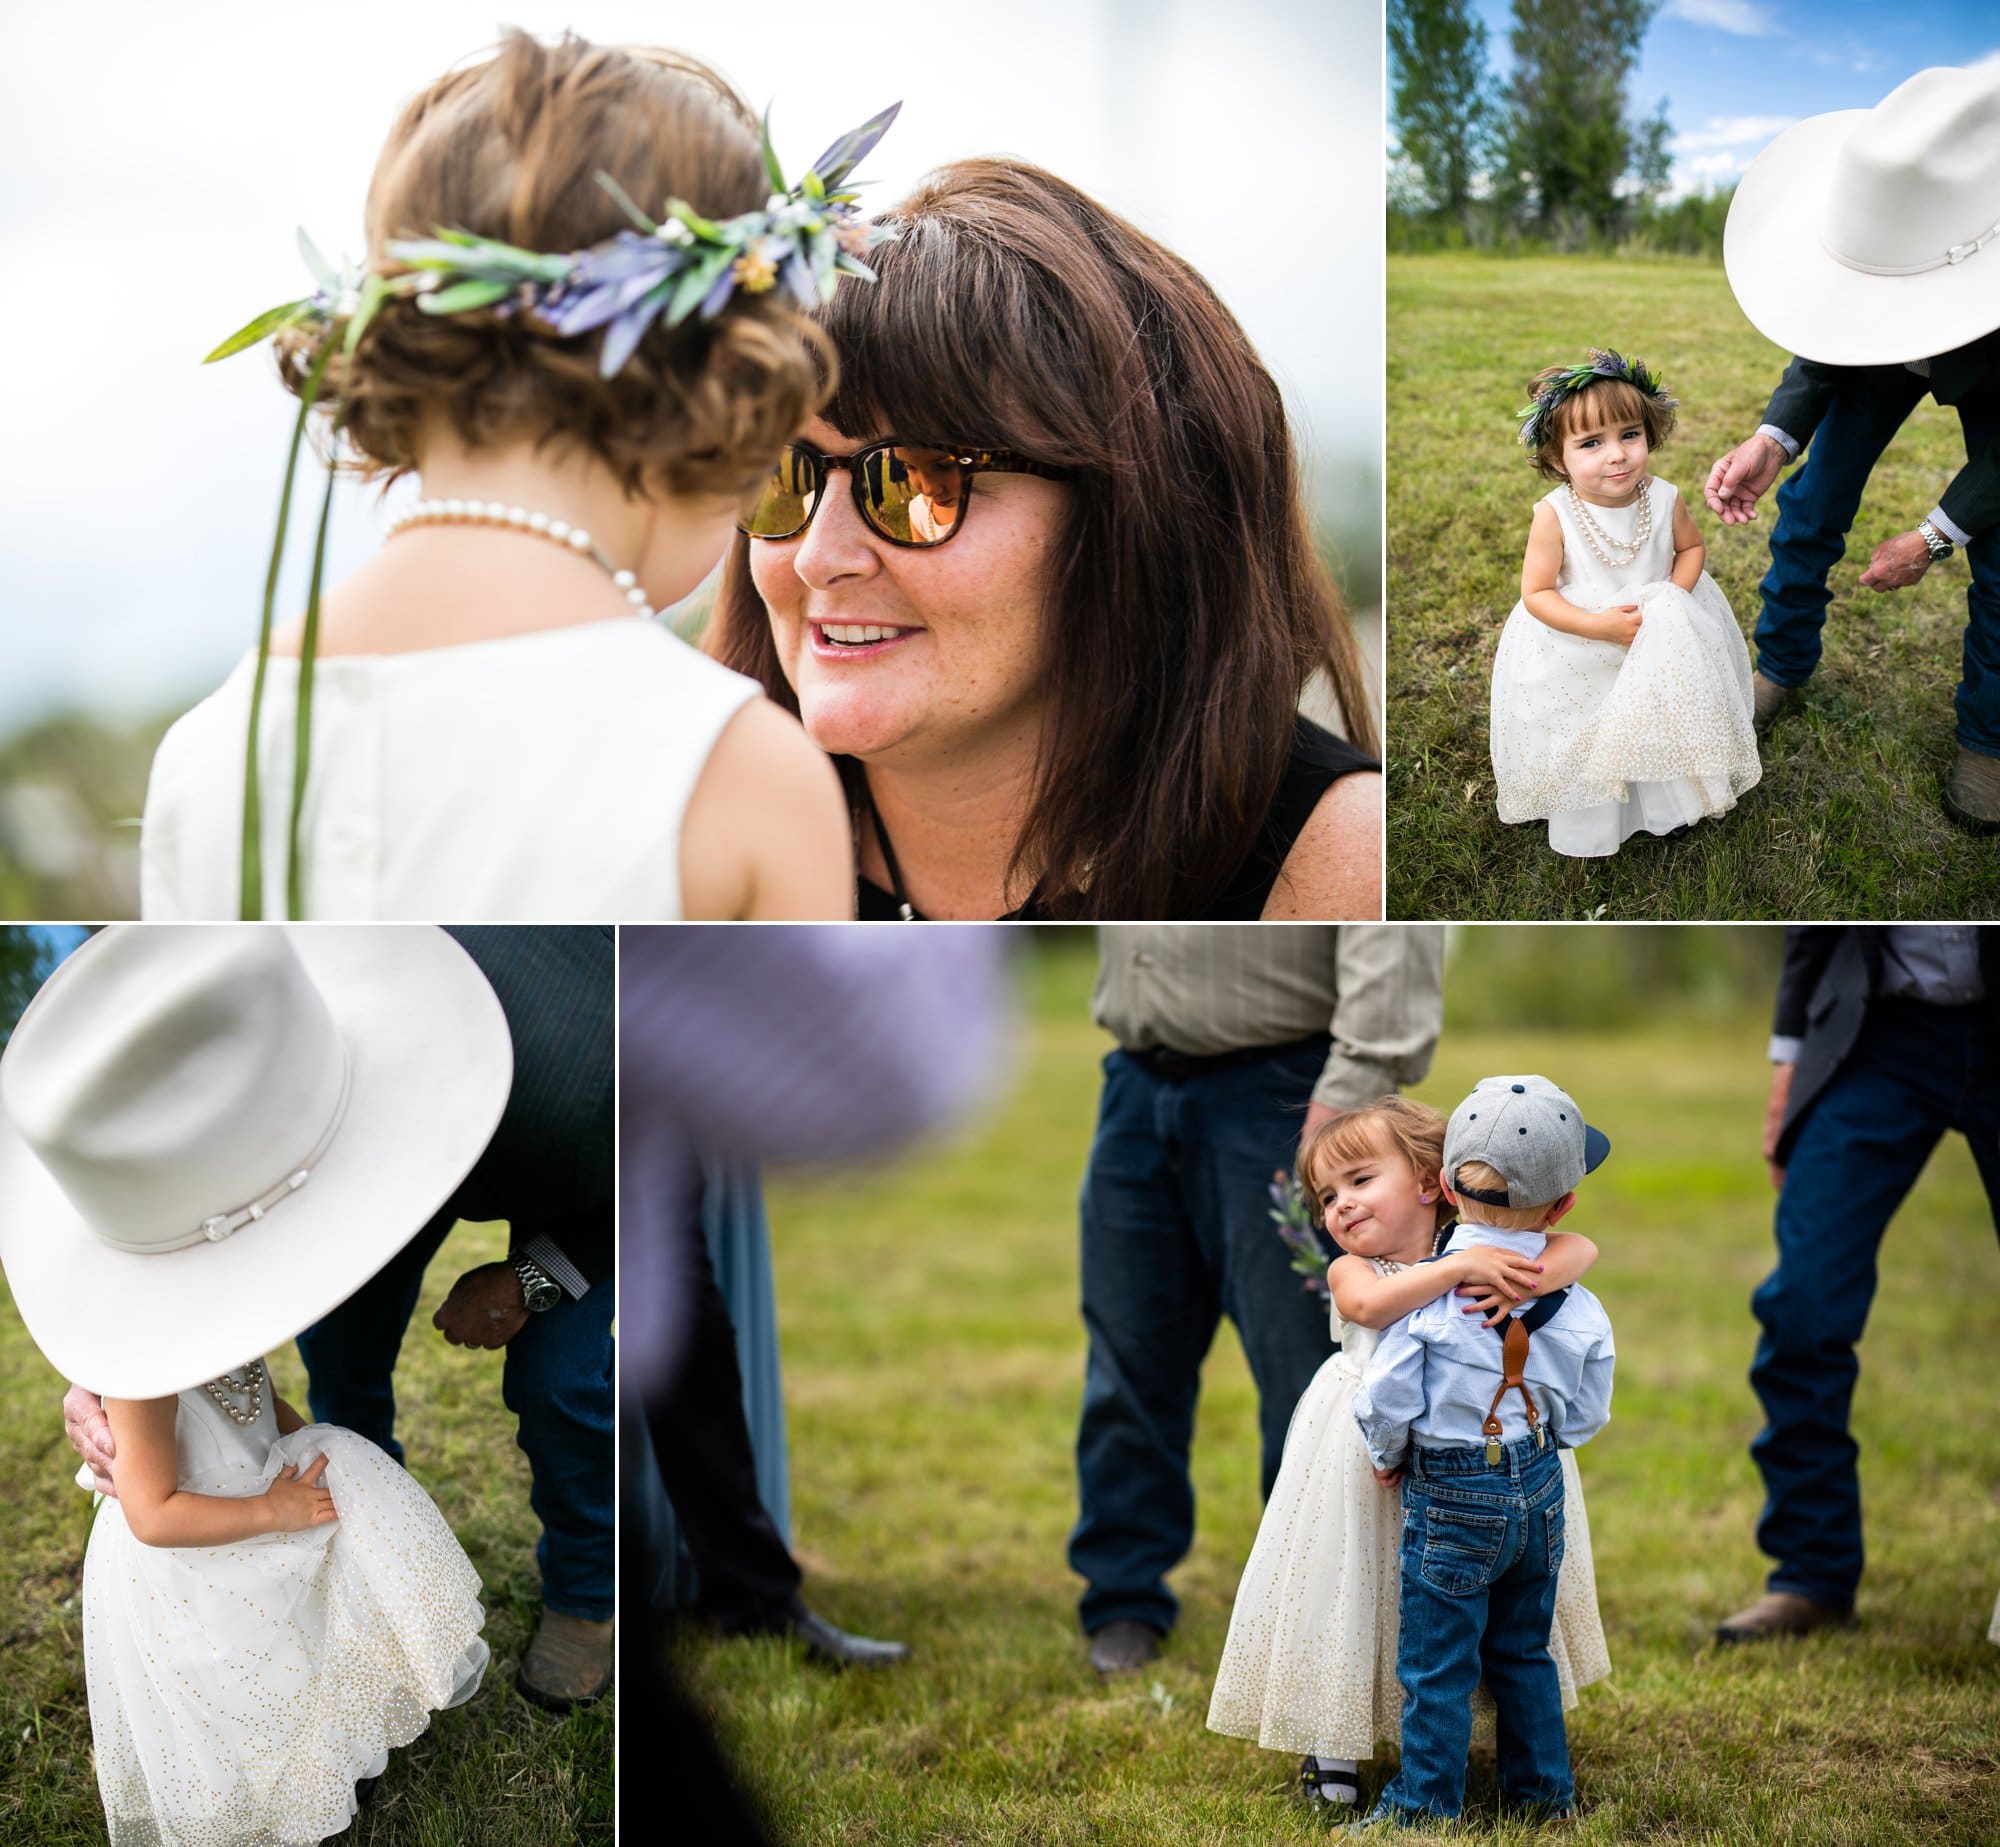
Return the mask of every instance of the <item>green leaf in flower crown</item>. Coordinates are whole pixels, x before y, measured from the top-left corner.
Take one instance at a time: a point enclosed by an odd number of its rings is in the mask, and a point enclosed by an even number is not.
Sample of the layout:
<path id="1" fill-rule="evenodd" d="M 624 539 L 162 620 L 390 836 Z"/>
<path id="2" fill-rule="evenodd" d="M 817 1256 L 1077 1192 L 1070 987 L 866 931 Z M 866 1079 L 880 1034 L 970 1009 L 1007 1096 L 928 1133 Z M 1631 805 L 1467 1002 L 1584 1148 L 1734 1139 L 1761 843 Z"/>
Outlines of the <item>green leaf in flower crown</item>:
<path id="1" fill-rule="evenodd" d="M 880 281 L 877 273 L 863 261 L 841 251 L 835 256 L 833 268 L 837 273 L 849 275 L 872 282 Z"/>
<path id="2" fill-rule="evenodd" d="M 716 242 L 721 240 L 722 234 L 720 228 L 713 222 L 697 213 L 684 201 L 676 198 L 669 200 L 666 208 L 667 216 L 679 221 L 697 238 L 705 242 Z"/>
<path id="3" fill-rule="evenodd" d="M 362 283 L 355 312 L 349 318 L 344 335 L 343 354 L 351 355 L 383 302 L 393 290 L 389 280 L 371 272 Z"/>
<path id="4" fill-rule="evenodd" d="M 260 314 L 206 355 L 202 363 L 211 363 L 230 356 L 259 343 L 283 327 L 305 317 L 305 312 L 312 306 L 312 298 L 308 297 L 279 305 Z"/>
<path id="5" fill-rule="evenodd" d="M 658 229 L 656 222 L 643 212 L 609 173 L 601 170 L 595 176 L 598 183 L 613 199 L 638 228 L 649 235 Z"/>
<path id="6" fill-rule="evenodd" d="M 694 311 L 721 275 L 737 259 L 734 248 L 723 248 L 710 253 L 679 277 L 665 315 L 668 326 L 678 326 Z"/>
<path id="7" fill-rule="evenodd" d="M 808 170 L 800 182 L 799 187 L 800 192 L 817 203 L 825 203 L 826 188 L 816 170 Z"/>
<path id="8" fill-rule="evenodd" d="M 418 307 L 427 315 L 448 315 L 491 306 L 513 293 L 514 283 L 503 279 L 466 279 L 417 297 Z"/>
<path id="9" fill-rule="evenodd" d="M 302 226 L 297 231 L 297 242 L 302 257 L 319 287 L 330 294 L 338 294 L 341 279 L 313 243 Z"/>
<path id="10" fill-rule="evenodd" d="M 761 150 L 771 187 L 775 193 L 784 194 L 789 190 L 782 168 L 774 149 L 770 129 L 771 109 L 768 105 L 762 122 Z"/>

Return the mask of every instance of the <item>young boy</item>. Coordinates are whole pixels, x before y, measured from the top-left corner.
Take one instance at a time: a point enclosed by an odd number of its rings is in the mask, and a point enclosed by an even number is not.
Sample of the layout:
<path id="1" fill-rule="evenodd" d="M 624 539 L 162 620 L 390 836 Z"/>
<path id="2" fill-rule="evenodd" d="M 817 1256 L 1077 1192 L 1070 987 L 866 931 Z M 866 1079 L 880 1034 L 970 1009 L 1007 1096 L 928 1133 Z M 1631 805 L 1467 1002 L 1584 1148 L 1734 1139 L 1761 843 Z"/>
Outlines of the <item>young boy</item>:
<path id="1" fill-rule="evenodd" d="M 1614 1353 L 1609 1321 L 1594 1295 L 1576 1284 L 1488 1330 L 1447 1294 L 1387 1329 L 1352 1402 L 1380 1480 L 1402 1480 L 1404 1509 L 1398 1674 L 1404 1693 L 1401 1767 L 1359 1829 L 1458 1815 L 1463 1801 L 1474 1687 L 1483 1676 L 1498 1705 L 1498 1768 L 1502 1800 L 1548 1814 L 1567 1814 L 1575 1805 L 1557 1675 L 1548 1644 L 1563 1542 L 1563 1482 L 1557 1451 L 1589 1441 L 1607 1422 Z M 1444 1143 L 1443 1184 L 1461 1218 L 1446 1251 L 1483 1243 L 1538 1257 L 1549 1229 L 1575 1204 L 1575 1187 L 1610 1151 L 1567 1094 L 1540 1076 L 1484 1078 L 1451 1116 Z"/>

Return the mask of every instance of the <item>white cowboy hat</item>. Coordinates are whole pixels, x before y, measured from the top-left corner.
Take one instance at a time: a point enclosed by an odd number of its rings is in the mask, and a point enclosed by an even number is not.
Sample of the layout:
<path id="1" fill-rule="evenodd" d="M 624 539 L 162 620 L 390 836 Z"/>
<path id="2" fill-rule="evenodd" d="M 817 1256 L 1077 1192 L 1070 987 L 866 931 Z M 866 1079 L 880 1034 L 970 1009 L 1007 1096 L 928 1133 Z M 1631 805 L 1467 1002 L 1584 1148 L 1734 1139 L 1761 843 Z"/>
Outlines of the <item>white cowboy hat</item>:
<path id="1" fill-rule="evenodd" d="M 1872 109 L 1840 111 L 1809 118 L 1786 130 L 1757 156 L 1736 189 L 1724 232 L 1724 266 L 1739 306 L 1761 333 L 1792 354 L 1833 365 L 1897 364 L 1949 352 L 2000 326 L 2000 60 L 1977 67 L 1919 71 Z"/>
<path id="2" fill-rule="evenodd" d="M 465 951 L 433 925 L 114 925 L 74 952 L 25 1010 L 0 1061 L 0 1264 L 30 1333 L 57 1372 L 109 1396 L 153 1399 L 188 1389 L 276 1347 L 350 1296 L 432 1218 L 482 1154 L 512 1088 L 512 1041 L 497 996 Z"/>

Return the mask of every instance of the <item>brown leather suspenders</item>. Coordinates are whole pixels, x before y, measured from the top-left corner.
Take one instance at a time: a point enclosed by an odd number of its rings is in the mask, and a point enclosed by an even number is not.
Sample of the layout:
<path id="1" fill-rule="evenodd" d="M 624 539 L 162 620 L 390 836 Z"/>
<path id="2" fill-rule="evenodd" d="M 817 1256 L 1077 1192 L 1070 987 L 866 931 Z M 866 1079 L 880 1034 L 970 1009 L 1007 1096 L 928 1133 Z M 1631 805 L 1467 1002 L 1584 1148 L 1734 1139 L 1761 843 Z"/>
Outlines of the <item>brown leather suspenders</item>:
<path id="1" fill-rule="evenodd" d="M 1530 1343 L 1528 1331 L 1519 1317 L 1509 1320 L 1503 1340 L 1503 1381 L 1495 1393 L 1482 1429 L 1486 1438 L 1485 1459 L 1490 1467 L 1500 1462 L 1502 1425 L 1499 1416 L 1500 1403 L 1509 1389 L 1520 1391 L 1527 1423 L 1539 1449 L 1545 1442 L 1538 1409 L 1524 1382 L 1524 1374 Z"/>

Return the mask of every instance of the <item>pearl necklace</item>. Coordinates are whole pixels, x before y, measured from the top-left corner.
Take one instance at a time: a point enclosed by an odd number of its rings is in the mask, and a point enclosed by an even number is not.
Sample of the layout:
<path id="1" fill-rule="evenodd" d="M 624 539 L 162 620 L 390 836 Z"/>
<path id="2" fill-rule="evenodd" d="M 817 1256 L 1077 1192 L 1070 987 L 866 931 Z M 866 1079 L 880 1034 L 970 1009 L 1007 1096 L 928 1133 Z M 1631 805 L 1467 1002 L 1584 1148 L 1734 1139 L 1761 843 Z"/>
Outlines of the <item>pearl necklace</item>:
<path id="1" fill-rule="evenodd" d="M 265 1372 L 262 1360 L 257 1358 L 244 1367 L 245 1377 L 240 1379 L 226 1371 L 218 1379 L 207 1382 L 203 1388 L 220 1408 L 238 1425 L 246 1427 L 256 1422 L 263 1409 Z M 247 1411 L 239 1409 L 229 1394 L 241 1394 L 250 1400 Z"/>
<path id="2" fill-rule="evenodd" d="M 1616 539 L 1596 523 L 1572 483 L 1568 484 L 1569 497 L 1579 529 L 1588 547 L 1601 563 L 1615 569 L 1632 563 L 1648 543 L 1651 531 L 1650 476 L 1641 480 L 1637 498 L 1638 511 L 1632 539 L 1628 541 Z M 1611 557 L 1610 552 L 1623 553 L 1620 557 Z"/>
<path id="3" fill-rule="evenodd" d="M 652 618 L 656 613 L 632 571 L 619 569 L 596 545 L 587 529 L 519 505 L 473 499 L 445 498 L 418 501 L 391 519 L 384 537 L 392 537 L 410 526 L 449 524 L 487 525 L 521 531 L 550 541 L 588 558 L 604 570 L 640 618 Z"/>

